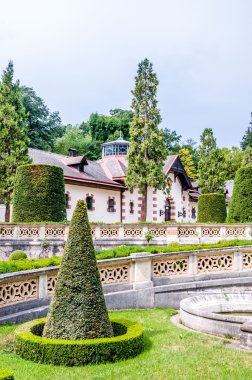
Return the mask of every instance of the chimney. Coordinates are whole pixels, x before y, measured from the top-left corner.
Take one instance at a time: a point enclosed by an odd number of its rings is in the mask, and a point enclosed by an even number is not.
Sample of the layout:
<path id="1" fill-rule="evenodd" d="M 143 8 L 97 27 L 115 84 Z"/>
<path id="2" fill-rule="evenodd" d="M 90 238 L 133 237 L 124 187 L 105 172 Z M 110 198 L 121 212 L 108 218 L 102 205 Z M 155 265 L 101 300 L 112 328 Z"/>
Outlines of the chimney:
<path id="1" fill-rule="evenodd" d="M 76 157 L 77 155 L 77 150 L 73 148 L 69 148 L 68 151 L 68 156 L 71 157 Z"/>

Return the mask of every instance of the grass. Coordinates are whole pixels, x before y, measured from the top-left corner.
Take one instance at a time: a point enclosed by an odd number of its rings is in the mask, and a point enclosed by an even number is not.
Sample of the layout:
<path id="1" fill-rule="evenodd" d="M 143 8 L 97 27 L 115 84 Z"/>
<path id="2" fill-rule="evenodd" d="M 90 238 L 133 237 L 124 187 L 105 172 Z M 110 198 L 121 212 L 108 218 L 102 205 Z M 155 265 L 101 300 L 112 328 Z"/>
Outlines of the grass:
<path id="1" fill-rule="evenodd" d="M 119 258 L 124 257 L 128 257 L 131 253 L 144 252 L 148 252 L 152 254 L 162 253 L 177 252 L 185 251 L 206 249 L 213 248 L 221 248 L 237 246 L 245 246 L 252 245 L 252 240 L 232 240 L 228 241 L 221 241 L 217 243 L 211 244 L 202 244 L 186 245 L 182 245 L 176 242 L 170 244 L 166 246 L 148 246 L 144 247 L 138 246 L 121 246 L 108 250 L 96 251 L 96 256 L 98 260 L 105 259 Z M 36 269 L 46 267 L 58 266 L 61 262 L 61 257 L 55 256 L 51 258 L 32 259 L 0 261 L 0 274 L 15 272 L 26 270 Z"/>
<path id="2" fill-rule="evenodd" d="M 81 379 L 98 380 L 108 379 L 115 380 L 165 380 L 169 379 L 184 380 L 237 380 L 252 379 L 252 353 L 240 351 L 225 347 L 226 340 L 180 329 L 171 323 L 170 318 L 175 312 L 170 309 L 155 309 L 151 310 L 131 311 L 121 311 L 110 313 L 114 316 L 139 321 L 144 326 L 146 350 L 136 358 L 111 364 L 71 368 L 57 367 L 38 364 L 24 360 L 16 356 L 12 350 L 13 340 L 13 332 L 17 326 L 8 326 L 0 327 L 0 367 L 14 372 L 15 380 L 77 380 Z"/>

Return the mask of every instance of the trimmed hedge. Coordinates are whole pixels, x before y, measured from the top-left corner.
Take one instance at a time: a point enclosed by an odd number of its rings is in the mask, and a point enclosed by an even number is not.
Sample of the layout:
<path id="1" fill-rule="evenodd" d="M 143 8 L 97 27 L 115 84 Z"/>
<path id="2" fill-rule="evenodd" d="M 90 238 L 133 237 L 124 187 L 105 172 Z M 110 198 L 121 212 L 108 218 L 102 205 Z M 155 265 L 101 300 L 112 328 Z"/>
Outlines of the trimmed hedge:
<path id="1" fill-rule="evenodd" d="M 0 380 L 14 380 L 14 376 L 12 372 L 5 370 L 0 369 Z"/>
<path id="2" fill-rule="evenodd" d="M 10 256 L 9 259 L 10 260 L 20 260 L 27 259 L 27 255 L 25 251 L 19 250 L 15 250 L 17 251 L 13 251 Z"/>
<path id="3" fill-rule="evenodd" d="M 224 194 L 212 193 L 208 194 L 203 194 L 199 196 L 198 205 L 198 218 L 197 222 L 200 223 L 221 223 L 225 222 L 226 216 L 227 215 L 226 211 L 226 207 L 225 198 Z"/>
<path id="4" fill-rule="evenodd" d="M 43 334 L 45 338 L 60 339 L 72 339 L 74 340 L 113 337 L 113 330 L 109 318 L 102 287 L 99 271 L 97 267 L 95 252 L 87 212 L 86 202 L 83 200 L 79 200 L 73 214 L 69 229 L 69 233 L 67 239 L 55 289 L 49 309 L 48 315 Z"/>
<path id="5" fill-rule="evenodd" d="M 63 169 L 59 167 L 50 165 L 37 165 L 33 164 L 29 165 L 23 165 L 17 168 L 14 187 L 13 202 L 12 223 L 33 222 L 43 222 L 47 221 L 58 222 L 62 221 L 66 219 L 66 206 L 64 180 Z"/>
<path id="6" fill-rule="evenodd" d="M 233 193 L 230 204 L 227 220 L 229 222 L 242 222 L 240 223 L 252 222 L 252 165 L 248 166 L 238 169 L 235 177 Z"/>
<path id="7" fill-rule="evenodd" d="M 0 274 L 15 272 L 20 272 L 18 271 L 37 269 L 47 267 L 51 267 L 60 265 L 61 259 L 61 257 L 56 256 L 51 258 L 31 259 L 12 260 L 4 261 L 0 261 Z"/>
<path id="8" fill-rule="evenodd" d="M 44 318 L 25 323 L 16 330 L 15 343 L 15 352 L 24 359 L 47 364 L 69 366 L 76 366 L 100 363 L 113 362 L 134 357 L 141 353 L 144 349 L 143 327 L 138 323 L 127 320 L 111 319 L 115 337 L 81 340 L 67 340 L 46 338 L 42 337 L 43 330 L 46 318 Z"/>

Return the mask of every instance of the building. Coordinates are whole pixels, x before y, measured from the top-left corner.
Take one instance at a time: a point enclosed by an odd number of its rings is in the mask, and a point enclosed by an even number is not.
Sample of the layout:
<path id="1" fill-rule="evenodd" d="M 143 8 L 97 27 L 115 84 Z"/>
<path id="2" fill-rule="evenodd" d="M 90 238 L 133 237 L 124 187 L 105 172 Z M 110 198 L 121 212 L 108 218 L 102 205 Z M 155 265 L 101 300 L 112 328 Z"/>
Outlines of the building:
<path id="1" fill-rule="evenodd" d="M 129 142 L 120 138 L 114 141 L 102 144 L 102 158 L 97 161 L 86 160 L 85 156 L 78 156 L 76 149 L 69 149 L 69 155 L 67 156 L 45 151 L 34 149 L 29 149 L 29 155 L 33 162 L 39 164 L 48 164 L 62 167 L 64 173 L 67 209 L 67 218 L 70 220 L 76 204 L 79 199 L 86 199 L 90 221 L 95 222 L 99 222 L 114 223 L 118 222 L 133 223 L 140 221 L 142 194 L 135 188 L 132 192 L 126 188 L 125 179 L 126 181 L 127 157 Z M 154 222 L 174 221 L 179 222 L 195 222 L 197 215 L 197 196 L 190 180 L 187 175 L 178 155 L 167 156 L 164 166 L 164 171 L 167 176 L 167 188 L 165 192 L 149 187 L 147 197 L 147 221 Z M 1 220 L 3 221 L 3 211 L 0 215 Z"/>

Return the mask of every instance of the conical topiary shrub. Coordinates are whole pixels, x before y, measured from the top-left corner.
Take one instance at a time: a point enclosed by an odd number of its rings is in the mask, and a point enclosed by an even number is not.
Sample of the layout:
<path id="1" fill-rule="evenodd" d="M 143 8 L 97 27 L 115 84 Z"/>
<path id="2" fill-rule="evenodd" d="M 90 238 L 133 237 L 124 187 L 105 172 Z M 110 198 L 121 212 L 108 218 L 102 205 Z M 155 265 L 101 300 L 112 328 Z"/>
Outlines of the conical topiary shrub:
<path id="1" fill-rule="evenodd" d="M 78 339 L 87 339 L 107 337 L 113 336 L 112 326 L 109 319 L 102 288 L 98 269 L 96 263 L 95 253 L 87 213 L 86 202 L 81 200 L 78 202 L 71 221 L 69 232 L 54 294 L 52 299 L 46 324 L 45 324 L 43 336 L 48 338 L 77 340 Z"/>

